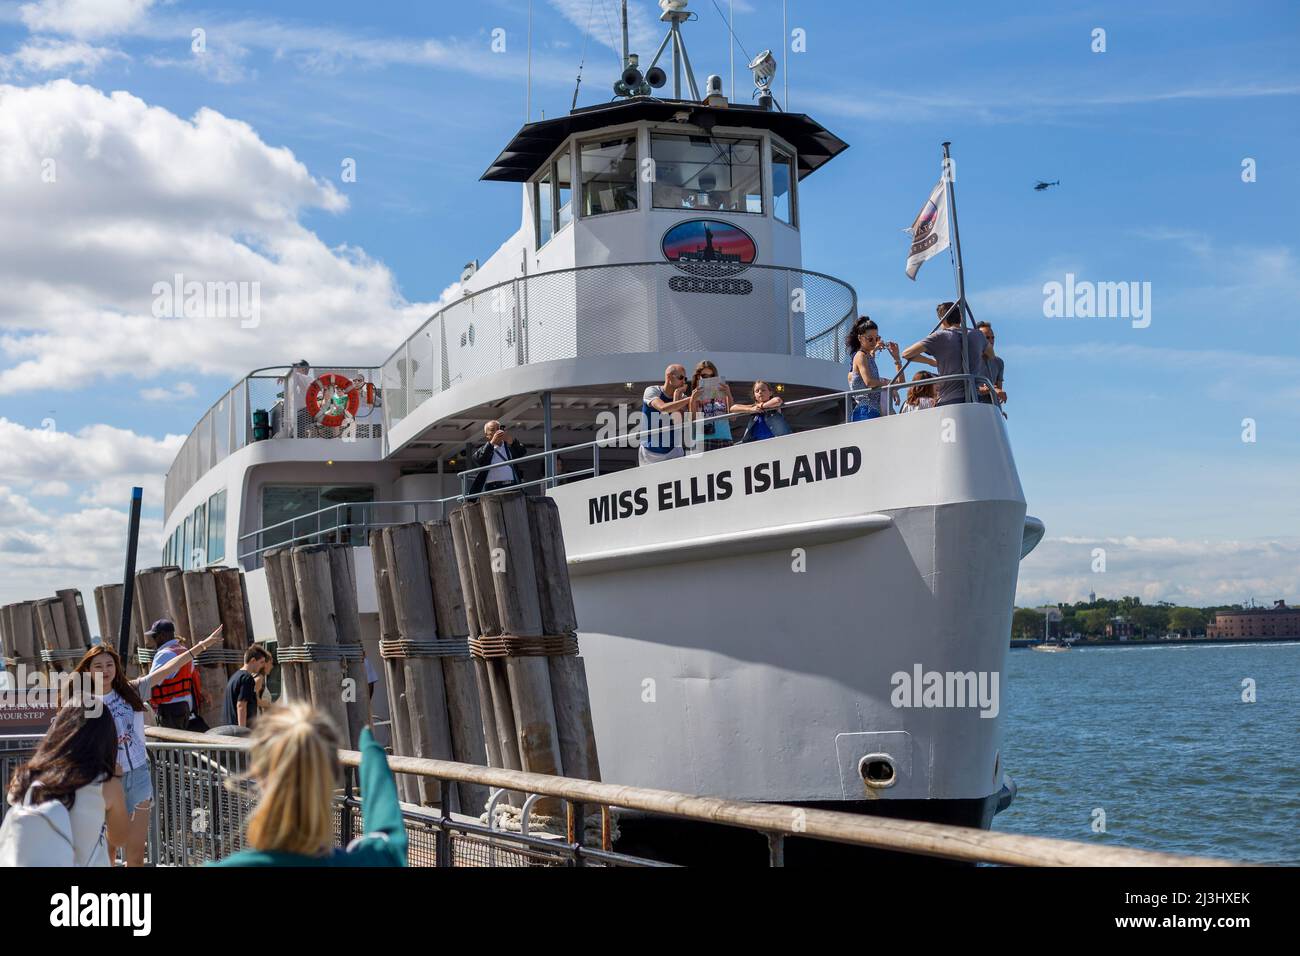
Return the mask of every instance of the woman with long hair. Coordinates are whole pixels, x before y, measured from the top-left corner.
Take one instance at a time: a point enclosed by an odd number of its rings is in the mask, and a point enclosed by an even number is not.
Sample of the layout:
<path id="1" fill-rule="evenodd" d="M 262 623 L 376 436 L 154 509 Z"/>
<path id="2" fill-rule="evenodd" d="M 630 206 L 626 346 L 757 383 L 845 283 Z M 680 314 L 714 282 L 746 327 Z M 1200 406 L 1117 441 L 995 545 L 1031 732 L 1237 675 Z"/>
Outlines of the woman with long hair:
<path id="1" fill-rule="evenodd" d="M 732 442 L 729 420 L 726 416 L 732 403 L 732 396 L 728 385 L 721 380 L 716 366 L 710 360 L 702 360 L 695 367 L 689 391 L 691 397 L 690 412 L 701 419 L 717 419 L 700 423 L 697 427 L 695 438 L 704 451 L 730 446 Z M 712 379 L 718 380 L 710 385 Z"/>
<path id="2" fill-rule="evenodd" d="M 121 780 L 116 776 L 117 738 L 114 720 L 101 698 L 91 696 L 74 698 L 61 706 L 33 757 L 18 768 L 8 785 L 6 797 L 10 807 L 0 831 L 0 866 L 52 866 L 73 867 L 110 866 L 109 844 L 123 842 L 129 823 Z"/>
<path id="3" fill-rule="evenodd" d="M 902 368 L 897 343 L 884 341 L 880 336 L 877 324 L 866 316 L 860 316 L 846 337 L 846 350 L 851 356 L 852 369 L 848 377 L 850 390 L 878 389 L 890 384 L 890 380 L 881 377 L 876 365 L 875 353 L 887 349 L 894 360 L 896 375 Z M 881 394 L 878 390 L 854 395 L 854 407 L 850 421 L 859 421 L 881 417 Z"/>
<path id="4" fill-rule="evenodd" d="M 905 412 L 931 408 L 935 406 L 937 398 L 935 384 L 915 384 L 935 377 L 928 371 L 921 370 L 914 374 L 907 398 L 903 405 L 901 410 Z"/>
<path id="5" fill-rule="evenodd" d="M 406 866 L 407 839 L 395 784 L 384 750 L 376 743 L 368 727 L 362 730 L 360 741 L 362 757 L 360 773 L 364 833 L 345 849 L 335 845 L 333 823 L 338 812 L 333 797 L 340 784 L 339 734 L 327 715 L 304 703 L 292 703 L 261 716 L 252 735 L 249 777 L 259 792 L 257 804 L 249 818 L 245 843 L 250 847 L 215 864 L 219 866 Z"/>
<path id="6" fill-rule="evenodd" d="M 89 648 L 74 669 L 74 673 L 102 679 L 103 703 L 112 716 L 116 729 L 116 764 L 121 775 L 130 821 L 125 847 L 126 866 L 143 866 L 148 832 L 152 785 L 145 744 L 143 696 L 151 685 L 165 679 L 190 660 L 220 640 L 219 628 L 212 635 L 176 656 L 158 668 L 135 680 L 128 680 L 117 651 L 108 643 L 100 643 Z"/>

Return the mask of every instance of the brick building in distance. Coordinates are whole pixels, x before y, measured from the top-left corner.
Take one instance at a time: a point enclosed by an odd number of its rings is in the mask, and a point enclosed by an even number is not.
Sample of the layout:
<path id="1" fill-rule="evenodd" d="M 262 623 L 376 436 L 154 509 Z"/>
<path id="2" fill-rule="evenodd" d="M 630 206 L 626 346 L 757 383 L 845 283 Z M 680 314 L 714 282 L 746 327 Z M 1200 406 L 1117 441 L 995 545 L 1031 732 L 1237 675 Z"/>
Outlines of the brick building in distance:
<path id="1" fill-rule="evenodd" d="M 1283 600 L 1277 600 L 1272 608 L 1257 608 L 1216 612 L 1214 623 L 1207 627 L 1207 639 L 1241 639 L 1275 637 L 1300 637 L 1300 608 L 1288 607 Z"/>

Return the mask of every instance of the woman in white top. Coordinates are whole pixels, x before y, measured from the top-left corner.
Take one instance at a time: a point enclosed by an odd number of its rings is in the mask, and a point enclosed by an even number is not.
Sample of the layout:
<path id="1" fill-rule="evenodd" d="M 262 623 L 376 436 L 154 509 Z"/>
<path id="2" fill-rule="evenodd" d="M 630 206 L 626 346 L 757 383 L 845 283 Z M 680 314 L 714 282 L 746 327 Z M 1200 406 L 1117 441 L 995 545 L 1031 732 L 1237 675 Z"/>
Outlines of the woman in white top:
<path id="1" fill-rule="evenodd" d="M 35 754 L 15 772 L 6 797 L 11 807 L 0 830 L 0 863 L 13 866 L 110 866 L 109 844 L 123 842 L 129 825 L 121 780 L 114 776 L 118 742 L 114 720 L 101 698 L 90 696 L 71 700 L 58 711 Z"/>
<path id="2" fill-rule="evenodd" d="M 102 643 L 91 647 L 75 667 L 75 673 L 101 677 L 104 702 L 115 720 L 117 747 L 116 763 L 124 791 L 130 819 L 130 826 L 125 846 L 125 857 L 127 866 L 144 866 L 152 791 L 152 785 L 145 744 L 144 721 L 145 700 L 152 685 L 167 678 L 195 656 L 219 642 L 221 630 L 219 626 L 208 638 L 179 653 L 166 663 L 134 681 L 127 680 L 119 656 L 111 645 Z"/>

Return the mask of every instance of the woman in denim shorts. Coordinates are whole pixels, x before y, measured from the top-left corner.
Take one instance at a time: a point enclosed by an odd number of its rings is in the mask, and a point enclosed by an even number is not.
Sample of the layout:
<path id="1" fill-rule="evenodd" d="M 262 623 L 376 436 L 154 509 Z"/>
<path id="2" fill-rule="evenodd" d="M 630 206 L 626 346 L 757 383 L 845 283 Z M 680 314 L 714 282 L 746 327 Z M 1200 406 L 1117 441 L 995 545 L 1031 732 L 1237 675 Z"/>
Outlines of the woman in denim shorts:
<path id="1" fill-rule="evenodd" d="M 124 856 L 128 866 L 143 866 L 152 796 L 152 783 L 145 745 L 144 718 L 145 704 L 142 697 L 153 683 L 165 679 L 182 666 L 188 659 L 220 641 L 220 630 L 151 673 L 132 681 L 127 679 L 118 654 L 110 645 L 102 643 L 91 647 L 76 666 L 75 673 L 102 678 L 102 690 L 96 687 L 93 692 L 102 692 L 105 705 L 114 718 L 118 740 L 117 769 L 121 775 L 130 822 Z M 109 859 L 117 855 L 114 847 Z"/>

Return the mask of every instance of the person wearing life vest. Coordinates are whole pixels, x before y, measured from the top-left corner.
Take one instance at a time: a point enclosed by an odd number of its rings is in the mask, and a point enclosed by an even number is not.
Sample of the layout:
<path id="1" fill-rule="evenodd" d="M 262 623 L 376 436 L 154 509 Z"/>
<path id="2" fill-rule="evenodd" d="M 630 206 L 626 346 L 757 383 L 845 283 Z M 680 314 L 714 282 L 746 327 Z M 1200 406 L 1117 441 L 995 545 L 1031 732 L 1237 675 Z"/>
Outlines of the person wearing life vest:
<path id="1" fill-rule="evenodd" d="M 151 684 L 150 703 L 161 725 L 172 729 L 206 731 L 207 725 L 197 713 L 204 706 L 201 685 L 193 660 L 193 652 L 176 636 L 174 624 L 170 620 L 162 619 L 155 622 L 145 635 L 154 639 L 157 649 L 152 661 L 150 673 L 160 670 L 178 656 L 186 655 L 185 663 L 167 678 Z"/>

